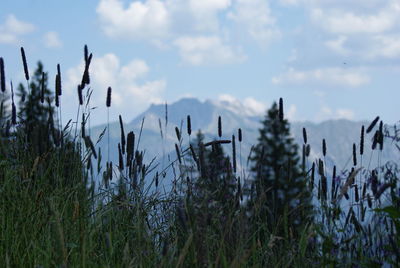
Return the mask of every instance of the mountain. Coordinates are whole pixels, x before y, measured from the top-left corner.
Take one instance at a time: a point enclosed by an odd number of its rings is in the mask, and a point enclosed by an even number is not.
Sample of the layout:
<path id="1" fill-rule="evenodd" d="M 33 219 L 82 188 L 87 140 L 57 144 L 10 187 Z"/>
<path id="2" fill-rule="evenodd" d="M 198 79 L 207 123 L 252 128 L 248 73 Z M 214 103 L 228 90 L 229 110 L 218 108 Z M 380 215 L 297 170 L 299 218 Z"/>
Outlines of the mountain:
<path id="1" fill-rule="evenodd" d="M 180 128 L 183 138 L 183 145 L 187 144 L 189 140 L 186 130 L 186 121 L 187 115 L 191 115 L 192 131 L 192 140 L 199 129 L 204 133 L 207 141 L 217 137 L 217 126 L 218 116 L 222 117 L 222 131 L 224 139 L 231 139 L 232 134 L 237 135 L 238 128 L 242 128 L 243 136 L 243 141 L 241 145 L 241 157 L 244 168 L 246 168 L 246 162 L 251 146 L 257 143 L 258 131 L 261 125 L 262 116 L 256 116 L 238 103 L 212 101 L 208 100 L 203 102 L 195 98 L 185 98 L 166 106 L 161 104 L 152 105 L 144 112 L 131 121 L 124 120 L 125 135 L 130 131 L 134 131 L 137 142 L 143 121 L 142 133 L 140 138 L 139 149 L 145 151 L 145 161 L 150 162 L 153 158 L 162 166 L 166 165 L 168 157 L 172 160 L 176 159 L 175 146 L 177 142 L 175 127 Z M 368 126 L 370 122 L 357 122 L 346 120 L 330 120 L 319 123 L 305 122 L 291 122 L 291 132 L 295 140 L 299 145 L 299 151 L 302 147 L 303 141 L 302 130 L 304 126 L 307 130 L 308 142 L 311 147 L 309 162 L 322 158 L 322 139 L 326 139 L 327 147 L 327 154 L 325 160 L 328 171 L 336 164 L 339 171 L 351 169 L 352 165 L 352 153 L 353 143 L 355 143 L 358 151 L 361 126 Z M 399 163 L 400 153 L 395 146 L 391 145 L 391 141 L 386 139 L 383 152 L 371 151 L 371 145 L 372 133 L 368 133 L 365 139 L 365 151 L 362 166 L 377 167 L 378 159 L 382 164 L 390 160 Z M 118 163 L 118 153 L 117 146 L 120 141 L 120 129 L 119 122 L 112 122 L 110 126 L 110 155 L 113 163 Z M 92 136 L 94 140 L 107 125 L 103 125 L 92 128 Z M 100 144 L 103 154 L 107 157 L 107 132 Z M 231 145 L 225 145 L 224 149 L 226 153 L 231 154 Z M 160 121 L 162 130 L 160 132 Z"/>

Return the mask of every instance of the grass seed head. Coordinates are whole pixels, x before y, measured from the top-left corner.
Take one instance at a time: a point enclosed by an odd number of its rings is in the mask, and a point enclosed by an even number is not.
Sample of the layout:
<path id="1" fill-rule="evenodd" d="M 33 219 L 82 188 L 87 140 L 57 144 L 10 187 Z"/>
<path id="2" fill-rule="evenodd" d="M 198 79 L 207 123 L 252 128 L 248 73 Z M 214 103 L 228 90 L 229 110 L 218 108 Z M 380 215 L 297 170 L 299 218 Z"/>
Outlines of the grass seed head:
<path id="1" fill-rule="evenodd" d="M 21 53 L 23 64 L 25 76 L 25 78 L 28 82 L 29 78 L 29 74 L 27 62 L 24 49 L 25 48 L 21 47 Z"/>
<path id="2" fill-rule="evenodd" d="M 111 100 L 112 88 L 110 87 L 109 86 L 107 92 L 106 107 L 110 107 L 111 105 Z"/>
<path id="3" fill-rule="evenodd" d="M 222 127 L 221 116 L 219 116 L 218 119 L 218 135 L 221 139 L 222 135 Z"/>
<path id="4" fill-rule="evenodd" d="M 304 144 L 307 144 L 307 133 L 305 128 L 303 128 L 303 140 Z"/>
<path id="5" fill-rule="evenodd" d="M 371 123 L 368 127 L 366 131 L 366 133 L 370 133 L 378 121 L 379 121 L 380 117 L 378 115 Z"/>
<path id="6" fill-rule="evenodd" d="M 45 87 L 45 77 L 46 79 L 45 75 L 46 76 L 44 72 L 42 72 L 41 87 L 41 89 L 40 100 L 42 104 L 44 103 Z"/>
<path id="7" fill-rule="evenodd" d="M 192 131 L 191 124 L 191 119 L 190 115 L 187 115 L 187 132 L 190 137 Z"/>
<path id="8" fill-rule="evenodd" d="M 176 136 L 179 142 L 181 141 L 181 135 L 178 127 L 175 127 L 175 130 Z"/>
<path id="9" fill-rule="evenodd" d="M 363 155 L 364 151 L 364 124 L 361 129 L 360 140 L 360 155 Z"/>
<path id="10" fill-rule="evenodd" d="M 281 97 L 279 100 L 279 117 L 280 121 L 283 121 L 284 119 L 283 102 L 283 100 Z"/>
<path id="11" fill-rule="evenodd" d="M 4 92 L 5 92 L 6 88 L 5 70 L 4 67 L 4 61 L 2 57 L 0 57 L 0 75 L 1 91 Z"/>
<path id="12" fill-rule="evenodd" d="M 356 145 L 357 144 L 353 143 L 353 165 L 356 166 L 357 166 L 357 158 L 356 149 Z"/>

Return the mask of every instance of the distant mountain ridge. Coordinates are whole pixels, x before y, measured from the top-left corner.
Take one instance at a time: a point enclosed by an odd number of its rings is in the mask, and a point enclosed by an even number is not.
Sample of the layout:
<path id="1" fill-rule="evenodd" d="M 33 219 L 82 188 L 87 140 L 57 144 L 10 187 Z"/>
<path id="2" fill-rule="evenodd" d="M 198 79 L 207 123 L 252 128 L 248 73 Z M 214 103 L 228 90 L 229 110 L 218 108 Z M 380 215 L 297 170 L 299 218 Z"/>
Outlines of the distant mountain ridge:
<path id="1" fill-rule="evenodd" d="M 240 105 L 232 105 L 227 102 L 218 103 L 208 100 L 203 102 L 195 98 L 185 98 L 166 106 L 162 104 L 151 105 L 146 111 L 130 121 L 123 117 L 125 133 L 133 130 L 138 140 L 142 122 L 144 122 L 139 146 L 139 150 L 145 150 L 145 159 L 149 161 L 154 158 L 160 160 L 169 154 L 171 159 L 176 159 L 174 145 L 178 142 L 175 133 L 175 127 L 180 128 L 183 136 L 183 144 L 187 144 L 189 140 L 186 130 L 186 117 L 190 114 L 192 129 L 191 141 L 195 138 L 197 131 L 201 130 L 205 135 L 207 140 L 211 140 L 217 137 L 217 124 L 218 116 L 222 117 L 222 126 L 223 138 L 230 139 L 233 134 L 237 135 L 238 128 L 242 128 L 243 140 L 241 147 L 243 164 L 245 163 L 250 150 L 251 146 L 257 143 L 258 130 L 261 126 L 262 116 L 255 116 L 250 113 L 241 110 Z M 311 147 L 310 162 L 322 157 L 322 139 L 326 139 L 327 147 L 327 154 L 325 160 L 329 169 L 336 163 L 339 170 L 352 168 L 352 159 L 351 161 L 353 143 L 359 148 L 361 125 L 367 127 L 370 122 L 356 122 L 343 119 L 339 120 L 330 120 L 319 123 L 305 122 L 291 122 L 291 132 L 300 149 L 303 143 L 302 130 L 305 126 L 308 136 L 308 142 Z M 382 163 L 390 160 L 400 163 L 400 153 L 395 147 L 390 145 L 390 141 L 386 141 L 383 152 L 381 153 L 371 151 L 371 143 L 372 133 L 366 135 L 365 152 L 363 166 L 371 161 L 373 166 L 379 154 Z M 110 154 L 113 162 L 117 164 L 118 156 L 117 146 L 120 139 L 120 128 L 118 122 L 112 122 L 110 126 Z M 94 140 L 107 125 L 102 125 L 92 129 Z M 107 152 L 107 139 L 105 136 L 100 143 L 102 152 Z M 231 146 L 224 147 L 226 154 L 231 154 Z M 164 140 L 161 140 L 161 131 L 163 136 Z M 160 121 L 162 130 L 160 131 Z"/>

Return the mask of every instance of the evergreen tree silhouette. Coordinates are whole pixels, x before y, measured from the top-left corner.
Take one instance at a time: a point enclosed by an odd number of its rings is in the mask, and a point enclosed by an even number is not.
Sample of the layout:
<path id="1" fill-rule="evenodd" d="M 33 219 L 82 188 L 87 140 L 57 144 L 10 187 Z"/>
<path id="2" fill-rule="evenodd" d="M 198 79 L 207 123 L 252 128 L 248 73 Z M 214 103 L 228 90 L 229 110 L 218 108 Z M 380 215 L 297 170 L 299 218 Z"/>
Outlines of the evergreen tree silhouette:
<path id="1" fill-rule="evenodd" d="M 252 166 L 251 170 L 254 176 L 254 180 L 252 189 L 248 203 L 251 213 L 250 217 L 253 227 L 257 230 L 258 238 L 262 241 L 267 239 L 268 234 L 274 234 L 280 236 L 288 236 L 296 233 L 303 224 L 305 224 L 311 215 L 311 202 L 310 195 L 307 191 L 307 185 L 305 177 L 299 166 L 298 148 L 290 134 L 290 126 L 288 121 L 283 118 L 283 104 L 279 109 L 276 101 L 267 112 L 265 117 L 262 123 L 262 127 L 259 131 L 258 143 L 255 147 L 251 159 Z"/>
<path id="2" fill-rule="evenodd" d="M 17 96 L 19 96 L 18 111 L 18 116 L 20 129 L 24 134 L 27 142 L 32 150 L 38 154 L 41 154 L 49 149 L 52 145 L 52 138 L 54 142 L 58 133 L 53 117 L 54 113 L 54 108 L 51 104 L 53 96 L 48 86 L 48 74 L 44 70 L 43 64 L 39 61 L 33 76 L 29 83 L 29 91 L 21 82 L 18 86 L 17 91 Z"/>
<path id="3" fill-rule="evenodd" d="M 237 179 L 233 171 L 230 157 L 225 154 L 222 145 L 216 140 L 210 144 L 205 143 L 203 134 L 199 131 L 191 144 L 195 155 L 188 155 L 186 159 L 187 165 L 192 168 L 187 177 L 187 189 L 185 199 L 185 206 L 179 205 L 176 214 L 179 225 L 179 229 L 183 230 L 190 225 L 194 236 L 194 242 L 198 256 L 198 261 L 204 265 L 207 265 L 208 261 L 213 258 L 211 254 L 218 252 L 218 248 L 210 248 L 210 244 L 214 245 L 219 243 L 208 243 L 207 241 L 225 241 L 224 245 L 229 245 L 233 248 L 237 246 L 236 239 L 238 231 L 233 222 L 234 214 L 238 207 L 238 197 L 236 193 L 237 185 Z M 179 234 L 181 247 L 187 241 L 187 234 L 181 231 Z M 227 248 L 225 252 L 227 256 L 235 251 Z"/>

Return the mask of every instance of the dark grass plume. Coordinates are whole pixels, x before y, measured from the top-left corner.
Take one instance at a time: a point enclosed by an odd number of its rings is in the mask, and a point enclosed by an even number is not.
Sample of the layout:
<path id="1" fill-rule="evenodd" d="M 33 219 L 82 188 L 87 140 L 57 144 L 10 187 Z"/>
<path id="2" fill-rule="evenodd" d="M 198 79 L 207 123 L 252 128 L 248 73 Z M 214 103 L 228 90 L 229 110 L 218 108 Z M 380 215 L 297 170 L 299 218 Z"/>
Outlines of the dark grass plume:
<path id="1" fill-rule="evenodd" d="M 218 119 L 218 135 L 221 139 L 222 135 L 222 123 L 221 116 L 219 116 Z"/>
<path id="2" fill-rule="evenodd" d="M 119 164 L 119 170 L 123 170 L 124 168 L 123 159 L 123 155 L 121 147 L 121 145 L 122 144 L 118 143 L 118 148 Z"/>
<path id="3" fill-rule="evenodd" d="M 362 156 L 364 152 L 364 124 L 361 129 L 360 140 L 360 155 Z"/>
<path id="4" fill-rule="evenodd" d="M 326 144 L 326 140 L 324 138 L 322 142 L 323 155 L 325 158 L 327 150 Z"/>
<path id="5" fill-rule="evenodd" d="M 110 107 L 111 106 L 111 102 L 112 88 L 110 87 L 108 87 L 107 91 L 106 106 L 106 107 Z"/>
<path id="6" fill-rule="evenodd" d="M 4 92 L 5 92 L 6 88 L 6 80 L 5 76 L 4 61 L 2 57 L 0 57 L 0 75 L 1 91 Z"/>
<path id="7" fill-rule="evenodd" d="M 125 154 L 125 148 L 126 142 L 125 138 L 124 129 L 123 123 L 121 115 L 119 115 L 120 130 L 121 134 L 121 142 L 122 154 Z"/>
<path id="8" fill-rule="evenodd" d="M 181 141 L 181 136 L 180 131 L 178 127 L 175 127 L 175 130 L 176 136 L 179 142 Z"/>
<path id="9" fill-rule="evenodd" d="M 40 100 L 42 104 L 44 103 L 45 89 L 45 75 L 47 75 L 43 72 L 42 71 L 41 87 L 41 89 Z"/>
<path id="10" fill-rule="evenodd" d="M 127 149 L 126 147 L 127 155 L 127 166 L 133 159 L 134 153 L 135 135 L 133 131 L 132 131 L 127 134 Z"/>
<path id="11" fill-rule="evenodd" d="M 281 97 L 279 100 L 279 113 L 278 111 L 280 121 L 283 121 L 284 119 L 284 113 L 283 104 L 283 100 Z"/>
<path id="12" fill-rule="evenodd" d="M 59 96 L 63 95 L 62 94 L 62 84 L 61 73 L 60 64 L 57 64 L 57 70 L 58 80 L 56 86 L 56 91 Z"/>
<path id="13" fill-rule="evenodd" d="M 189 136 L 191 135 L 192 131 L 191 123 L 191 119 L 190 115 L 187 115 L 187 132 Z"/>
<path id="14" fill-rule="evenodd" d="M 378 140 L 380 147 L 381 152 L 383 149 L 384 136 L 383 131 L 383 123 L 384 122 L 380 121 L 379 130 L 379 142 Z"/>
<path id="15" fill-rule="evenodd" d="M 357 156 L 356 149 L 356 145 L 357 144 L 353 143 L 353 165 L 356 166 L 357 166 Z"/>
<path id="16" fill-rule="evenodd" d="M 305 128 L 303 128 L 303 140 L 304 144 L 307 144 L 307 133 Z"/>
<path id="17" fill-rule="evenodd" d="M 355 196 L 355 201 L 358 202 L 359 202 L 359 195 L 358 186 L 356 185 L 354 186 Z"/>
<path id="18" fill-rule="evenodd" d="M 370 133 L 377 123 L 379 121 L 380 117 L 378 115 L 371 123 L 368 127 L 366 131 L 366 133 Z"/>
<path id="19" fill-rule="evenodd" d="M 335 181 L 336 179 L 336 165 L 334 165 L 332 175 L 331 190 L 331 196 L 332 200 L 334 199 L 336 183 Z"/>
<path id="20" fill-rule="evenodd" d="M 56 94 L 54 94 L 58 97 L 62 96 L 61 95 L 61 80 L 59 75 L 58 74 L 56 75 L 55 84 Z"/>
<path id="21" fill-rule="evenodd" d="M 240 127 L 238 130 L 238 141 L 241 142 L 242 142 L 242 130 Z"/>
<path id="22" fill-rule="evenodd" d="M 21 47 L 21 53 L 23 64 L 25 76 L 25 78 L 28 82 L 29 78 L 29 74 L 27 62 L 24 49 L 25 48 Z"/>
<path id="23" fill-rule="evenodd" d="M 59 88 L 58 87 L 59 81 L 59 77 L 57 73 L 55 80 L 55 86 L 56 90 L 55 94 L 56 92 L 55 97 L 55 103 L 56 107 L 59 107 L 59 96 L 60 96 L 58 92 Z"/>
<path id="24" fill-rule="evenodd" d="M 88 48 L 88 47 L 85 43 L 84 50 L 84 57 L 85 63 L 87 63 L 89 55 Z"/>
<path id="25" fill-rule="evenodd" d="M 236 158 L 236 146 L 235 135 L 232 135 L 232 158 L 233 166 L 233 170 L 236 174 L 237 167 Z"/>
<path id="26" fill-rule="evenodd" d="M 181 165 L 182 163 L 182 161 L 180 152 L 178 144 L 175 143 L 175 148 L 178 160 Z"/>

